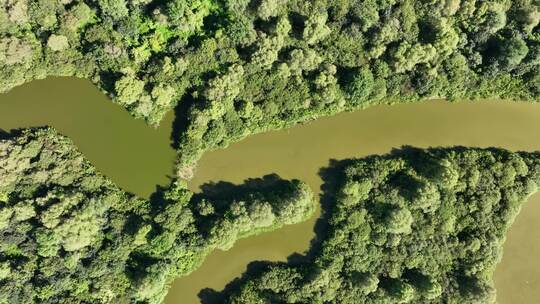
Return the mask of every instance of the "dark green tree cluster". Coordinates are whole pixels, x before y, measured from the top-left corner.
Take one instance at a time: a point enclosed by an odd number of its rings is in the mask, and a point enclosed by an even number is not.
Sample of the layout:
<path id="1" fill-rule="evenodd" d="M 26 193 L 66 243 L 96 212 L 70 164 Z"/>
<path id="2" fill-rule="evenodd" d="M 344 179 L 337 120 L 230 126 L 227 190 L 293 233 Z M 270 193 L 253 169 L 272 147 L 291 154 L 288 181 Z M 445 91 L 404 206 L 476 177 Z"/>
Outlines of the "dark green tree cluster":
<path id="1" fill-rule="evenodd" d="M 4 0 L 0 6 L 0 89 L 5 91 L 16 85 L 49 75 L 73 75 L 90 79 L 135 116 L 156 125 L 166 112 L 176 106 L 181 127 L 175 136 L 179 144 L 179 176 L 189 177 L 197 160 L 205 150 L 223 147 L 252 133 L 285 127 L 321 116 L 381 103 L 402 102 L 439 97 L 453 100 L 492 97 L 537 101 L 540 94 L 540 40 L 539 36 L 540 6 L 537 0 L 437 0 L 425 1 L 403 0 L 228 0 Z"/>
<path id="2" fill-rule="evenodd" d="M 326 193 L 330 201 L 325 220 L 326 228 L 306 258 L 288 263 L 268 263 L 249 274 L 225 291 L 226 299 L 220 303 L 474 303 L 494 303 L 495 295 L 492 277 L 496 265 L 500 260 L 506 232 L 528 196 L 537 191 L 540 181 L 540 153 L 514 153 L 498 149 L 480 149 L 450 148 L 425 150 L 405 149 L 386 156 L 377 156 L 341 162 L 331 169 L 337 184 Z"/>
<path id="3" fill-rule="evenodd" d="M 314 211 L 313 194 L 305 184 L 295 180 L 286 181 L 273 176 L 252 180 L 241 186 L 228 185 L 234 195 L 224 196 L 208 195 L 204 192 L 193 196 L 182 182 L 173 182 L 170 188 L 158 190 L 150 200 L 143 200 L 123 191 L 95 170 L 74 147 L 68 139 L 60 136 L 52 129 L 25 130 L 20 134 L 0 142 L 0 303 L 161 303 L 166 293 L 166 288 L 175 277 L 186 275 L 200 265 L 208 253 L 217 248 L 225 250 L 232 246 L 236 239 L 307 219 Z"/>

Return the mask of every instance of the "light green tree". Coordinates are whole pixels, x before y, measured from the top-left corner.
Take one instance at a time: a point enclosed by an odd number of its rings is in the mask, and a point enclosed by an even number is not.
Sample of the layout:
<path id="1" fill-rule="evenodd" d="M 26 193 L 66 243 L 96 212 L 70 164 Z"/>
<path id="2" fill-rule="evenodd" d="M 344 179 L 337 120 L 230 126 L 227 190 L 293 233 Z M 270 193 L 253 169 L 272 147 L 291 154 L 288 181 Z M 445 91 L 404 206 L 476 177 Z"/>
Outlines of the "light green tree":
<path id="1" fill-rule="evenodd" d="M 238 96 L 243 85 L 244 79 L 244 70 L 242 66 L 238 65 L 234 65 L 229 67 L 226 73 L 211 80 L 207 88 L 203 94 L 207 101 L 207 108 L 208 112 L 213 119 L 219 118 L 232 108 L 234 99 Z"/>
<path id="2" fill-rule="evenodd" d="M 62 35 L 58 35 L 52 34 L 49 38 L 47 42 L 47 45 L 51 50 L 56 51 L 61 51 L 69 48 L 69 43 L 67 37 Z"/>
<path id="3" fill-rule="evenodd" d="M 315 13 L 309 17 L 305 24 L 303 34 L 303 39 L 309 44 L 315 44 L 329 35 L 331 31 L 329 27 L 326 24 L 329 15 L 325 12 L 323 13 Z"/>
<path id="4" fill-rule="evenodd" d="M 257 9 L 257 13 L 258 17 L 264 20 L 268 20 L 272 17 L 278 16 L 280 12 L 285 10 L 286 6 L 287 6 L 288 0 L 262 0 L 259 5 Z"/>
<path id="5" fill-rule="evenodd" d="M 144 86 L 145 84 L 143 80 L 137 79 L 135 75 L 128 74 L 119 79 L 115 84 L 116 95 L 119 102 L 125 105 L 130 105 L 138 101 L 143 94 L 144 90 Z"/>

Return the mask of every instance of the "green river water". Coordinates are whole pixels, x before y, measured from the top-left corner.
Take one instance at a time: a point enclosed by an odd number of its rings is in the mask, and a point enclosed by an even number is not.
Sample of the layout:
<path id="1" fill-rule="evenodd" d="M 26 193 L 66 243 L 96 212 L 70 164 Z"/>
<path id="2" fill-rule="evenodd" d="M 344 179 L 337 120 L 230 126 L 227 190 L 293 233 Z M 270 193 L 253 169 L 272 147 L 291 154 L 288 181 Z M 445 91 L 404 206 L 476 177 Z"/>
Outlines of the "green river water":
<path id="1" fill-rule="evenodd" d="M 225 149 L 206 153 L 201 160 L 189 188 L 195 191 L 204 183 L 212 181 L 226 181 L 239 183 L 247 178 L 276 173 L 285 178 L 296 178 L 306 181 L 316 191 L 322 184 L 317 172 L 331 160 L 385 153 L 405 145 L 421 147 L 459 145 L 481 147 L 495 146 L 513 150 L 540 150 L 540 104 L 495 101 L 451 103 L 439 101 L 421 103 L 373 107 L 366 110 L 342 114 L 286 130 L 252 136 Z M 157 185 L 166 185 L 173 171 L 174 151 L 171 147 L 172 114 L 166 118 L 158 129 L 149 128 L 143 121 L 133 119 L 124 109 L 112 103 L 88 81 L 69 78 L 50 78 L 25 85 L 0 96 L 0 129 L 7 131 L 14 128 L 50 125 L 71 138 L 87 158 L 102 172 L 127 191 L 146 197 L 154 191 Z M 166 299 L 167 304 L 199 304 L 198 293 L 205 288 L 222 289 L 225 285 L 244 271 L 248 263 L 255 260 L 283 260 L 292 253 L 306 250 L 313 235 L 314 218 L 307 222 L 239 241 L 231 250 L 213 252 L 201 267 L 191 274 L 174 282 Z M 535 195 L 526 204 L 509 233 L 504 248 L 504 257 L 495 274 L 498 302 L 502 304 L 519 303 L 536 303 L 540 295 L 540 260 L 535 258 L 540 252 L 540 195 Z"/>

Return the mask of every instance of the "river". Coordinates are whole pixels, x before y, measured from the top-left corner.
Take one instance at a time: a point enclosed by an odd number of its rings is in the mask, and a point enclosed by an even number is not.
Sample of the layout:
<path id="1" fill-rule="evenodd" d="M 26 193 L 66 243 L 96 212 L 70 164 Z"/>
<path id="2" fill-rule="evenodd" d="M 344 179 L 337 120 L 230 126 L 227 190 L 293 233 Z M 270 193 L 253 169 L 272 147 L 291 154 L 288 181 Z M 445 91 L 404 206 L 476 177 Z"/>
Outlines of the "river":
<path id="1" fill-rule="evenodd" d="M 166 117 L 158 129 L 151 128 L 144 121 L 135 119 L 121 107 L 113 103 L 89 81 L 75 78 L 50 78 L 36 81 L 14 89 L 6 94 L 0 94 L 0 128 L 7 132 L 11 129 L 49 125 L 55 128 L 62 134 L 68 136 L 85 156 L 103 173 L 124 189 L 146 198 L 155 191 L 157 185 L 167 185 L 173 172 L 175 153 L 171 146 L 171 129 L 173 117 L 172 113 Z"/>
<path id="2" fill-rule="evenodd" d="M 421 103 L 373 107 L 366 110 L 342 114 L 285 130 L 252 136 L 225 149 L 206 153 L 200 162 L 190 188 L 195 191 L 203 184 L 210 181 L 226 181 L 239 183 L 248 178 L 275 172 L 285 178 L 296 178 L 306 181 L 315 191 L 322 185 L 317 172 L 331 160 L 385 153 L 404 145 L 421 147 L 458 145 L 480 147 L 496 146 L 512 150 L 540 150 L 540 140 L 535 138 L 540 131 L 540 104 L 495 101 L 451 103 L 439 101 Z M 102 172 L 123 188 L 144 197 L 154 191 L 157 185 L 166 185 L 172 170 L 174 155 L 170 139 L 173 116 L 169 115 L 157 130 L 147 127 L 142 121 L 132 119 L 126 111 L 111 102 L 97 89 L 87 81 L 68 78 L 52 78 L 33 82 L 0 96 L 0 129 L 7 130 L 24 127 L 50 125 L 71 138 L 88 159 Z M 305 251 L 313 234 L 314 218 L 307 222 L 239 241 L 231 250 L 213 252 L 201 267 L 188 276 L 175 281 L 166 299 L 167 304 L 194 304 L 199 302 L 197 294 L 204 288 L 221 289 L 229 282 L 244 271 L 248 263 L 255 260 L 283 260 L 292 253 Z M 540 295 L 540 260 L 535 258 L 540 255 L 540 194 L 531 198 L 509 233 L 503 260 L 496 270 L 495 278 L 499 303 L 536 303 Z"/>

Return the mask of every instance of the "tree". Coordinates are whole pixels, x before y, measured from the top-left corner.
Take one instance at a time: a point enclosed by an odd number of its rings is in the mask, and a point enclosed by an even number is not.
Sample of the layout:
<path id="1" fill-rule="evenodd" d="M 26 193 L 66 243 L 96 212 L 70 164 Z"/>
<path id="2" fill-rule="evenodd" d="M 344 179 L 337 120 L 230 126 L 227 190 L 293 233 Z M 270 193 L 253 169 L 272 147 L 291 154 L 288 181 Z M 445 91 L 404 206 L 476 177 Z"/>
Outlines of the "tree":
<path id="1" fill-rule="evenodd" d="M 394 208 L 396 209 L 391 209 L 385 219 L 385 228 L 388 232 L 398 234 L 402 233 L 407 234 L 411 233 L 411 225 L 413 222 L 413 218 L 410 211 L 404 208 Z"/>
<path id="2" fill-rule="evenodd" d="M 26 0 L 11 0 L 6 2 L 8 9 L 8 17 L 11 22 L 18 24 L 23 24 L 29 21 L 28 12 L 28 1 Z"/>
<path id="3" fill-rule="evenodd" d="M 455 15 L 459 9 L 460 8 L 461 0 L 448 0 L 446 1 L 445 2 L 444 11 L 445 15 L 450 16 Z"/>
<path id="4" fill-rule="evenodd" d="M 314 44 L 318 42 L 323 39 L 330 34 L 331 30 L 326 24 L 328 17 L 328 13 L 315 13 L 311 15 L 305 23 L 304 28 L 303 35 L 303 39 L 309 44 Z"/>
<path id="5" fill-rule="evenodd" d="M 95 12 L 89 6 L 83 2 L 80 2 L 75 5 L 66 13 L 65 17 L 65 24 L 69 29 L 74 31 L 79 29 L 95 21 L 96 16 Z"/>
<path id="6" fill-rule="evenodd" d="M 251 60 L 252 63 L 263 68 L 270 68 L 274 62 L 278 61 L 279 52 L 285 44 L 285 39 L 291 29 L 291 26 L 289 22 L 286 18 L 280 18 L 276 26 L 276 30 L 274 35 L 267 37 L 263 38 L 259 43 L 257 51 L 252 55 Z"/>
<path id="7" fill-rule="evenodd" d="M 486 31 L 490 33 L 495 33 L 504 27 L 507 21 L 507 17 L 506 15 L 505 8 L 501 3 L 496 3 L 493 5 L 489 6 L 488 10 L 486 15 L 485 22 Z"/>
<path id="8" fill-rule="evenodd" d="M 374 77 L 370 69 L 366 67 L 354 72 L 350 81 L 346 85 L 345 89 L 349 95 L 352 102 L 360 104 L 368 100 L 373 90 L 374 84 Z"/>
<path id="9" fill-rule="evenodd" d="M 215 8 L 214 1 L 210 0 L 174 0 L 168 2 L 166 10 L 169 19 L 168 22 L 178 30 L 186 38 L 201 29 L 203 25 L 204 18 L 208 16 L 213 9 Z"/>
<path id="10" fill-rule="evenodd" d="M 511 69 L 520 64 L 527 54 L 529 50 L 527 45 L 525 41 L 519 37 L 511 37 L 513 38 L 501 40 L 499 44 L 498 59 L 502 67 L 506 69 Z"/>
<path id="11" fill-rule="evenodd" d="M 0 280 L 6 279 L 11 273 L 11 267 L 9 262 L 1 262 L 0 265 Z"/>
<path id="12" fill-rule="evenodd" d="M 31 16 L 33 21 L 44 31 L 48 30 L 52 30 L 58 25 L 57 11 L 59 3 L 55 1 L 43 0 L 37 0 L 30 3 L 28 11 Z"/>
<path id="13" fill-rule="evenodd" d="M 6 65 L 11 65 L 29 62 L 32 57 L 34 52 L 33 46 L 28 41 L 21 39 L 13 37 L 14 38 L 3 38 L 0 42 L 0 50 L 2 50 L 0 57 L 0 61 L 4 61 Z"/>
<path id="14" fill-rule="evenodd" d="M 290 52 L 289 59 L 287 64 L 290 72 L 294 75 L 300 75 L 304 71 L 312 71 L 316 69 L 322 61 L 322 59 L 314 50 L 310 49 L 305 50 L 301 49 L 295 49 Z"/>
<path id="15" fill-rule="evenodd" d="M 441 18 L 437 20 L 435 25 L 436 35 L 435 40 L 433 44 L 434 48 L 437 50 L 438 56 L 446 57 L 454 53 L 458 45 L 460 38 L 458 34 L 454 28 L 449 24 L 449 20 L 445 18 Z"/>
<path id="16" fill-rule="evenodd" d="M 129 12 L 126 1 L 124 0 L 98 0 L 98 5 L 99 3 L 100 8 L 104 15 L 116 21 L 117 20 L 125 18 L 128 16 Z"/>
<path id="17" fill-rule="evenodd" d="M 437 55 L 437 50 L 430 44 L 421 44 L 417 43 L 413 45 L 406 42 L 400 44 L 393 54 L 393 61 L 392 63 L 396 72 L 401 73 L 407 72 L 412 70 L 419 64 L 424 63 L 428 63 L 434 59 Z"/>
<path id="18" fill-rule="evenodd" d="M 356 272 L 352 274 L 353 284 L 354 284 L 359 288 L 360 292 L 361 292 L 366 295 L 376 291 L 378 287 L 378 285 L 380 281 L 379 280 L 376 276 L 370 274 L 364 273 L 360 273 Z"/>
<path id="19" fill-rule="evenodd" d="M 278 16 L 283 9 L 286 8 L 288 0 L 262 0 L 259 5 L 257 9 L 257 11 L 258 17 L 264 20 L 268 20 L 272 17 Z"/>
<path id="20" fill-rule="evenodd" d="M 516 12 L 518 21 L 520 21 L 522 25 L 525 32 L 530 32 L 539 24 L 540 20 L 540 9 L 534 5 L 530 4 L 521 8 Z"/>
<path id="21" fill-rule="evenodd" d="M 164 87 L 162 86 L 157 86 L 152 89 L 151 95 L 156 104 L 162 106 L 168 106 L 175 101 L 174 100 L 176 93 L 175 89 L 169 86 Z"/>
<path id="22" fill-rule="evenodd" d="M 144 85 L 145 85 L 144 81 L 137 79 L 135 75 L 128 74 L 124 76 L 115 83 L 115 88 L 117 97 L 119 102 L 126 105 L 130 105 L 138 101 L 143 94 L 144 90 Z"/>
<path id="23" fill-rule="evenodd" d="M 207 101 L 207 109 L 212 119 L 216 119 L 222 116 L 231 109 L 234 100 L 240 92 L 243 82 L 244 70 L 242 66 L 234 65 L 229 67 L 226 73 L 211 80 L 207 89 L 205 90 L 204 95 Z"/>
<path id="24" fill-rule="evenodd" d="M 51 50 L 56 51 L 61 51 L 66 49 L 69 48 L 69 44 L 68 40 L 66 36 L 58 35 L 54 34 L 50 36 L 48 40 L 47 45 Z"/>
<path id="25" fill-rule="evenodd" d="M 360 22 L 362 31 L 365 32 L 374 26 L 379 22 L 380 18 L 379 13 L 378 6 L 375 0 L 365 0 L 363 1 L 356 1 L 358 5 L 351 5 L 350 10 L 354 17 Z"/>

